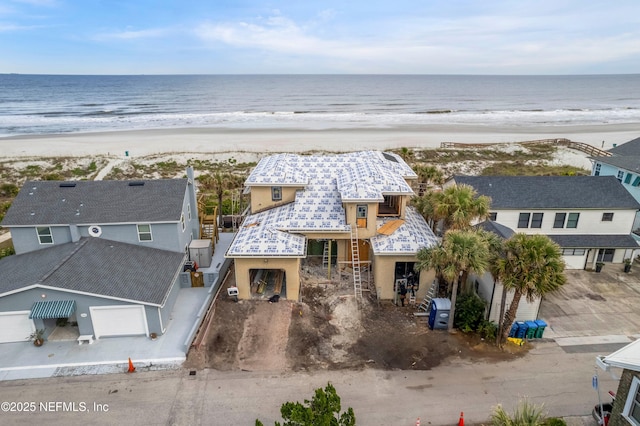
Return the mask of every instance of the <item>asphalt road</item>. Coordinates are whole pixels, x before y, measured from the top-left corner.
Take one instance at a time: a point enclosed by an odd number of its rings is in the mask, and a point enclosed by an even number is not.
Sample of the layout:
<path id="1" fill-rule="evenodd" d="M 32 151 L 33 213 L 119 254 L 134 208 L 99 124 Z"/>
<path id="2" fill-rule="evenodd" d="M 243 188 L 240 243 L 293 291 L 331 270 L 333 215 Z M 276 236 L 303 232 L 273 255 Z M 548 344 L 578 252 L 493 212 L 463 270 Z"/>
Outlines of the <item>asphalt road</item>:
<path id="1" fill-rule="evenodd" d="M 428 371 L 388 371 L 366 368 L 361 371 L 327 371 L 311 373 L 274 374 L 243 372 L 197 371 L 194 376 L 187 370 L 143 372 L 2 382 L 0 400 L 11 404 L 2 404 L 0 424 L 36 424 L 65 425 L 88 424 L 185 425 L 253 425 L 258 417 L 266 426 L 280 419 L 279 406 L 286 401 L 301 401 L 312 396 L 314 389 L 332 381 L 342 399 L 343 408 L 349 406 L 354 408 L 358 425 L 415 425 L 419 416 L 423 425 L 452 425 L 456 423 L 462 410 L 467 424 L 486 422 L 494 406 L 500 402 L 510 411 L 521 397 L 528 397 L 532 402 L 543 403 L 550 416 L 576 416 L 571 424 L 583 424 L 580 415 L 586 420 L 598 398 L 590 383 L 595 371 L 595 352 L 567 353 L 554 342 L 539 341 L 527 356 L 513 361 L 497 363 L 456 360 Z M 616 389 L 618 383 L 606 373 L 599 372 L 603 398 L 609 389 Z"/>

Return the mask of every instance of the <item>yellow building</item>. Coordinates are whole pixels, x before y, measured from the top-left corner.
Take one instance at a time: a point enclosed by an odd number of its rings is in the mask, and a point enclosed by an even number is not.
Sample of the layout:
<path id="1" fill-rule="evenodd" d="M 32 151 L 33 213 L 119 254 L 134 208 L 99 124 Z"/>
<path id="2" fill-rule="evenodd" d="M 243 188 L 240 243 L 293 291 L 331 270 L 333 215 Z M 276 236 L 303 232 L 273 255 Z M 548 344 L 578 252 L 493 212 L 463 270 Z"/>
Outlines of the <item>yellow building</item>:
<path id="1" fill-rule="evenodd" d="M 362 291 L 362 272 L 370 271 L 377 296 L 381 299 L 393 299 L 397 296 L 396 286 L 402 283 L 412 285 L 417 298 L 423 298 L 433 277 L 433 272 L 414 273 L 413 268 L 417 252 L 422 248 L 437 244 L 437 239 L 421 215 L 407 205 L 413 192 L 408 182 L 418 177 L 411 168 L 396 154 L 373 151 L 311 156 L 291 154 L 277 154 L 262 159 L 245 182 L 246 192 L 250 193 L 250 215 L 245 219 L 225 256 L 234 259 L 239 298 L 245 299 L 276 294 L 291 300 L 298 300 L 300 293 L 300 271 L 311 251 L 321 248 L 325 267 L 342 269 L 353 275 L 354 289 L 356 296 Z"/>

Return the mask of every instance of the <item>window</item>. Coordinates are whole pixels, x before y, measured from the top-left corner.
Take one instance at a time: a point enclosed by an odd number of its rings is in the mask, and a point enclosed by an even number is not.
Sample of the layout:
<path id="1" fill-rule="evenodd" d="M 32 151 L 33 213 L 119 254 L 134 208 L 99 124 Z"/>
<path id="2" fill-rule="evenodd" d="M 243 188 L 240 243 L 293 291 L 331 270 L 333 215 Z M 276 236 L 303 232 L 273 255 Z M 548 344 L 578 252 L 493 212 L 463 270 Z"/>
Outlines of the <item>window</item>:
<path id="1" fill-rule="evenodd" d="M 632 186 L 636 187 L 639 186 L 640 186 L 640 176 L 639 176 L 635 178 L 632 184 Z"/>
<path id="2" fill-rule="evenodd" d="M 569 256 L 575 255 L 576 256 L 580 255 L 584 255 L 586 251 L 586 249 L 580 248 L 565 248 L 567 249 L 562 249 L 562 255 Z"/>
<path id="3" fill-rule="evenodd" d="M 531 224 L 531 228 L 540 228 L 542 227 L 543 213 L 533 213 L 532 215 Z"/>
<path id="4" fill-rule="evenodd" d="M 53 244 L 53 239 L 51 229 L 50 227 L 37 227 L 37 233 L 40 245 L 41 244 Z"/>
<path id="5" fill-rule="evenodd" d="M 187 204 L 187 214 L 188 220 L 191 220 L 192 216 L 191 215 L 191 209 L 190 204 Z"/>
<path id="6" fill-rule="evenodd" d="M 530 213 L 520 213 L 519 215 L 518 228 L 528 228 L 529 226 Z"/>
<path id="7" fill-rule="evenodd" d="M 185 216 L 184 213 L 182 213 L 180 219 L 182 230 L 184 232 L 186 228 L 185 220 Z"/>
<path id="8" fill-rule="evenodd" d="M 603 213 L 602 217 L 602 221 L 612 221 L 613 219 L 614 213 L 612 212 L 606 212 L 608 213 Z"/>
<path id="9" fill-rule="evenodd" d="M 151 228 L 149 224 L 140 224 L 142 225 L 137 225 L 138 237 L 140 242 L 147 241 L 152 241 L 152 237 Z"/>
<path id="10" fill-rule="evenodd" d="M 577 228 L 580 213 L 569 213 L 566 225 L 567 228 Z"/>
<path id="11" fill-rule="evenodd" d="M 553 228 L 564 228 L 566 213 L 556 213 L 554 223 Z"/>
<path id="12" fill-rule="evenodd" d="M 622 414 L 631 424 L 640 425 L 640 380 L 638 377 L 634 377 L 632 381 L 624 408 Z"/>
<path id="13" fill-rule="evenodd" d="M 625 184 L 629 184 L 630 183 L 633 176 L 631 173 L 627 173 L 627 174 L 624 181 Z"/>
<path id="14" fill-rule="evenodd" d="M 367 226 L 367 217 L 368 209 L 367 205 L 357 205 L 356 208 L 356 223 L 358 228 L 366 228 Z"/>
<path id="15" fill-rule="evenodd" d="M 278 186 L 275 186 L 271 188 L 272 196 L 272 201 L 278 201 L 282 200 L 282 187 Z"/>
<path id="16" fill-rule="evenodd" d="M 490 213 L 489 214 L 489 220 L 494 221 L 498 220 L 497 219 L 497 212 L 492 212 Z"/>
<path id="17" fill-rule="evenodd" d="M 595 165 L 594 176 L 599 176 L 600 174 L 601 169 L 601 165 L 600 163 L 596 163 Z"/>
<path id="18" fill-rule="evenodd" d="M 624 176 L 624 171 L 618 171 L 617 174 L 617 178 L 621 184 Z"/>

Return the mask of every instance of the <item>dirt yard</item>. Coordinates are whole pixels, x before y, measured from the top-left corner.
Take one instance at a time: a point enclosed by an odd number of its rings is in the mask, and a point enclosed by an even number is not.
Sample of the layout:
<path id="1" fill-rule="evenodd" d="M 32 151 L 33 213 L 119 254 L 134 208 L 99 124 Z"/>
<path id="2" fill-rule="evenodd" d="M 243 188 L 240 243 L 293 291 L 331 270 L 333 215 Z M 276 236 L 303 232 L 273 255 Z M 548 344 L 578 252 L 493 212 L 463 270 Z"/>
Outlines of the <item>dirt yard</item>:
<path id="1" fill-rule="evenodd" d="M 425 319 L 414 318 L 415 307 L 399 307 L 388 301 L 378 303 L 374 295 L 364 291 L 362 307 L 358 308 L 348 276 L 328 282 L 316 269 L 306 267 L 302 274 L 302 302 L 283 300 L 273 304 L 265 300 L 242 300 L 237 302 L 227 296 L 226 287 L 235 284 L 234 276 L 230 274 L 214 306 L 215 312 L 212 323 L 200 346 L 191 348 L 184 367 L 196 369 L 210 368 L 222 370 L 271 371 L 299 371 L 303 370 L 377 368 L 381 369 L 428 370 L 453 358 L 493 360 L 500 361 L 513 359 L 524 354 L 527 349 L 510 345 L 503 351 L 473 335 L 428 330 Z"/>

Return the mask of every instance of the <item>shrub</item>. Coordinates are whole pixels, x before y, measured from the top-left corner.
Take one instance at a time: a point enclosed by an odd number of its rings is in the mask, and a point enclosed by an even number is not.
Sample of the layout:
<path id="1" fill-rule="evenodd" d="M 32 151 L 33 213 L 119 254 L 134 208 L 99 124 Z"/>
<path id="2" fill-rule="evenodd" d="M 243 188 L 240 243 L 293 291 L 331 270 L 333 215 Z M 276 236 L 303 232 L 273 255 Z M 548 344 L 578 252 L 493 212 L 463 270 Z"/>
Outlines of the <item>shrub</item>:
<path id="1" fill-rule="evenodd" d="M 483 320 L 478 326 L 477 331 L 480 335 L 480 336 L 486 340 L 495 340 L 497 333 L 498 326 L 495 322 Z"/>
<path id="2" fill-rule="evenodd" d="M 469 293 L 469 294 L 461 295 L 457 300 L 455 310 L 455 314 L 454 323 L 455 327 L 465 332 L 476 331 L 483 320 L 485 309 L 485 303 L 478 295 Z"/>

